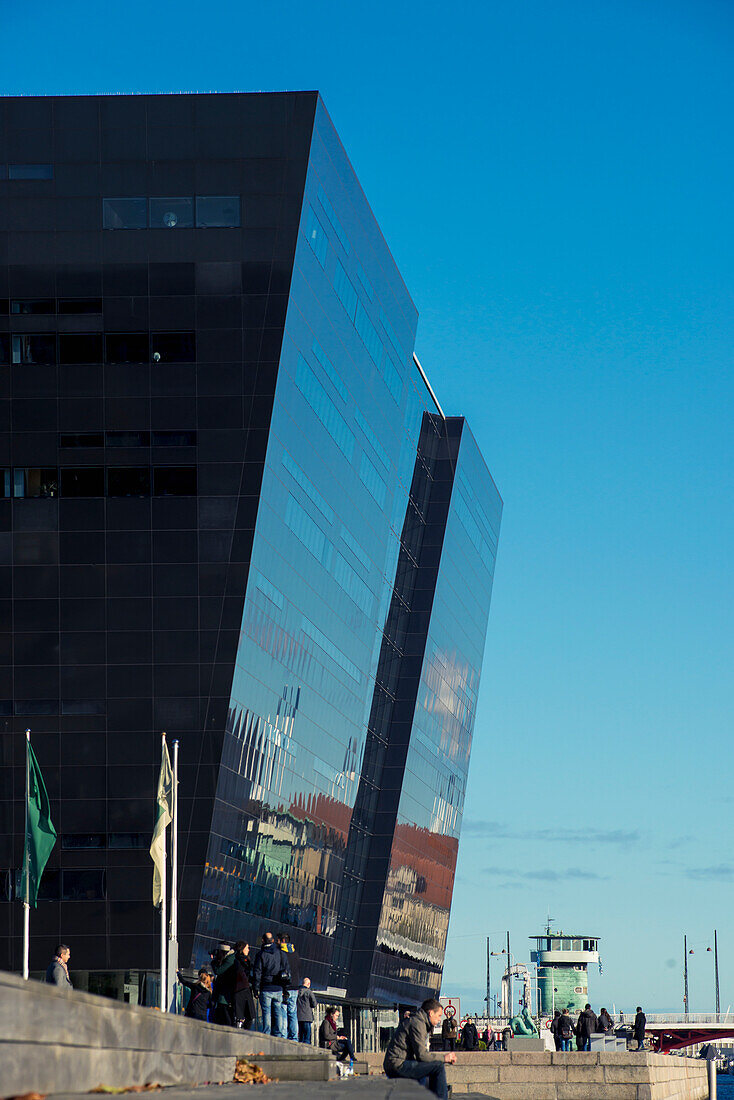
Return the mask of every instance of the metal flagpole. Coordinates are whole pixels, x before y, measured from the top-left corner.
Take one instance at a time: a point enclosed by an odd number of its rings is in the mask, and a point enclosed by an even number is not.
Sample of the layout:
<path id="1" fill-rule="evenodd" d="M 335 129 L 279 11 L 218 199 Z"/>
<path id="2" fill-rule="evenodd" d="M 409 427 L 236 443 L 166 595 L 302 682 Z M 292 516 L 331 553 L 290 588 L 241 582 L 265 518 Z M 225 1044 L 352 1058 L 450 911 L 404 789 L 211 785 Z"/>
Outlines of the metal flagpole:
<path id="1" fill-rule="evenodd" d="M 719 971 L 718 964 L 718 946 L 717 931 L 714 929 L 714 950 L 715 972 L 715 1006 L 717 1017 L 718 1018 L 720 1011 Z"/>
<path id="2" fill-rule="evenodd" d="M 160 871 L 161 881 L 161 929 L 160 962 L 161 971 L 160 978 L 160 990 L 159 1005 L 162 1012 L 167 1011 L 167 924 L 167 902 L 166 895 L 167 891 L 166 870 L 166 828 L 162 832 L 162 851 L 163 857 Z M 161 761 L 166 750 L 166 733 L 162 732 L 162 752 Z"/>
<path id="3" fill-rule="evenodd" d="M 172 781 L 172 804 L 171 885 L 170 908 L 170 935 L 168 961 L 168 972 L 167 1001 L 170 1011 L 176 1012 L 176 979 L 178 968 L 178 918 L 177 905 L 178 901 L 177 880 L 178 850 L 178 765 L 179 743 L 177 739 L 173 742 Z"/>
<path id="4" fill-rule="evenodd" d="M 29 942 L 30 920 L 30 850 L 28 833 L 29 825 L 29 816 L 28 812 L 30 793 L 30 772 L 29 747 L 31 730 L 26 729 L 26 765 L 25 808 L 24 857 L 25 878 L 24 903 L 23 979 L 29 980 Z"/>

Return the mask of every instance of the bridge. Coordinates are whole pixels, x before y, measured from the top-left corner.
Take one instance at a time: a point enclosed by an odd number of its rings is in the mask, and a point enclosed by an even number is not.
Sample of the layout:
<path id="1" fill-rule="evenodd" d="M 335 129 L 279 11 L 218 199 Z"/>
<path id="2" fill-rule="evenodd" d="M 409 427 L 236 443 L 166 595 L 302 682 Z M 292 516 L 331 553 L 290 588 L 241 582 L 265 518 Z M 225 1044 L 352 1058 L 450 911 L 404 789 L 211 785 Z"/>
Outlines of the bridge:
<path id="1" fill-rule="evenodd" d="M 734 1012 L 728 1011 L 724 1013 L 707 1013 L 647 1014 L 646 1033 L 652 1037 L 654 1050 L 659 1053 L 665 1053 L 700 1043 L 710 1042 L 714 1043 L 726 1038 L 734 1038 Z M 634 1025 L 634 1014 L 620 1014 L 620 1020 L 615 1022 L 615 1028 L 618 1022 L 630 1025 Z"/>

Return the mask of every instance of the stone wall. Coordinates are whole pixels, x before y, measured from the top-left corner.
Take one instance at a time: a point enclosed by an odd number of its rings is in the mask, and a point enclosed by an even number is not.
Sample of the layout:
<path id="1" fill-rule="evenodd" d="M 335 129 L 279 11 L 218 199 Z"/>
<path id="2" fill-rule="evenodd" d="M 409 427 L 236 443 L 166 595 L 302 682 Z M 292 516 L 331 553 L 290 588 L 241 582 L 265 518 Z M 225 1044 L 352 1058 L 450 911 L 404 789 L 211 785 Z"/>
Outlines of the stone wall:
<path id="1" fill-rule="evenodd" d="M 327 1081 L 331 1059 L 322 1051 L 286 1040 L 200 1022 L 79 992 L 68 992 L 34 981 L 24 981 L 17 976 L 0 972 L 0 1098 L 31 1092 L 83 1092 L 102 1085 L 121 1087 L 155 1082 L 163 1085 L 186 1084 L 232 1080 L 237 1057 L 249 1057 L 264 1051 L 265 1057 L 256 1059 L 269 1074 L 284 1079 Z"/>
<path id="2" fill-rule="evenodd" d="M 456 1066 L 447 1066 L 447 1078 L 455 1098 L 467 1093 L 480 1094 L 500 1100 L 708 1100 L 707 1065 L 701 1060 L 638 1052 L 616 1053 L 592 1052 L 478 1052 L 474 1053 L 458 1053 Z M 362 1055 L 372 1073 L 381 1073 L 382 1055 Z"/>

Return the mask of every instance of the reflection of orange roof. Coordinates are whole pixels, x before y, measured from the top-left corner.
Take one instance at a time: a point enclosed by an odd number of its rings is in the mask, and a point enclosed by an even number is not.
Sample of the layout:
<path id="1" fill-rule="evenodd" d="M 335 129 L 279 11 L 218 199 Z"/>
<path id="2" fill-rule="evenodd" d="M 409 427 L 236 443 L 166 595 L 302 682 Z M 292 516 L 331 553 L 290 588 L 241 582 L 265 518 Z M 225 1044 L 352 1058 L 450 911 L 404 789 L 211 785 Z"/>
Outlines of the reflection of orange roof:
<path id="1" fill-rule="evenodd" d="M 290 805 L 289 812 L 295 817 L 301 820 L 309 819 L 317 825 L 321 825 L 339 834 L 343 845 L 346 845 L 352 814 L 352 809 L 343 802 L 319 792 L 316 796 L 310 795 L 306 802 L 300 794 Z"/>
<path id="2" fill-rule="evenodd" d="M 420 895 L 425 902 L 444 908 L 450 903 L 458 851 L 458 838 L 442 835 L 418 826 L 402 824 L 396 827 L 392 850 L 391 869 L 401 866 L 408 867 L 425 881 L 425 889 Z"/>

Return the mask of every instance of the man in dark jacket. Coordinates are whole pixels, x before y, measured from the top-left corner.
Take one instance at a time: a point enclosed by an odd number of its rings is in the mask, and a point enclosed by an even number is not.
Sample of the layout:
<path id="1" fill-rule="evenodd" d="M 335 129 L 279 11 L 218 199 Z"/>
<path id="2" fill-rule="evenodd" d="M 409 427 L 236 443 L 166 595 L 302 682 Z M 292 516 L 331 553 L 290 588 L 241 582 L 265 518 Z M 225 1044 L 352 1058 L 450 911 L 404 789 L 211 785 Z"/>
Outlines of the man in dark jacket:
<path id="1" fill-rule="evenodd" d="M 638 1041 L 638 1050 L 644 1050 L 644 1044 L 646 1021 L 646 1017 L 641 1007 L 637 1005 L 633 1034 L 634 1039 Z"/>
<path id="2" fill-rule="evenodd" d="M 282 952 L 287 955 L 290 974 L 290 979 L 284 986 L 284 994 L 283 998 L 287 1014 L 287 1038 L 298 1041 L 298 1032 L 297 999 L 300 986 L 300 962 L 298 954 L 287 932 L 281 931 L 276 938 Z"/>
<path id="3" fill-rule="evenodd" d="M 193 981 L 184 977 L 181 971 L 178 972 L 177 977 L 179 983 L 190 990 L 190 996 L 185 1011 L 186 1017 L 204 1021 L 208 1020 L 211 1001 L 212 984 L 210 972 L 205 968 L 201 968 L 198 972 L 197 980 Z"/>
<path id="4" fill-rule="evenodd" d="M 560 1014 L 557 1026 L 557 1033 L 560 1040 L 560 1050 L 566 1052 L 570 1052 L 574 1026 L 568 1008 L 564 1008 L 562 1013 Z"/>
<path id="5" fill-rule="evenodd" d="M 298 991 L 297 998 L 298 1042 L 310 1044 L 312 1036 L 313 1014 L 318 1002 L 310 987 L 311 983 L 309 978 L 304 977 L 301 986 Z"/>
<path id="6" fill-rule="evenodd" d="M 253 994 L 259 995 L 262 1014 L 262 1032 L 286 1038 L 286 1013 L 283 997 L 285 985 L 290 982 L 290 971 L 288 958 L 275 943 L 272 933 L 266 932 L 262 937 L 262 945 L 255 959 L 252 978 Z"/>
<path id="7" fill-rule="evenodd" d="M 45 978 L 46 983 L 51 984 L 68 991 L 73 988 L 69 975 L 68 966 L 68 961 L 70 957 L 70 949 L 67 945 L 60 944 L 57 949 L 56 954 L 47 968 Z"/>
<path id="8" fill-rule="evenodd" d="M 578 1040 L 578 1049 L 582 1051 L 590 1051 L 591 1047 L 590 1042 L 592 1034 L 598 1032 L 598 1024 L 596 1016 L 591 1008 L 590 1004 L 587 1003 L 577 1019 L 576 1032 Z"/>
<path id="9" fill-rule="evenodd" d="M 457 1034 L 457 1030 L 454 1013 L 450 1016 L 446 1015 L 442 1024 L 442 1039 L 444 1051 L 455 1051 L 456 1047 Z"/>
<path id="10" fill-rule="evenodd" d="M 431 998 L 423 1002 L 420 1009 L 402 1022 L 393 1035 L 386 1050 L 383 1067 L 388 1078 L 405 1078 L 417 1080 L 431 1090 L 442 1100 L 447 1100 L 448 1092 L 444 1064 L 455 1064 L 457 1055 L 452 1052 L 434 1056 L 430 1051 L 430 1040 L 433 1030 L 440 1022 L 443 1008 L 436 999 Z"/>
<path id="11" fill-rule="evenodd" d="M 473 1020 L 468 1019 L 462 1028 L 461 1045 L 462 1049 L 466 1051 L 477 1051 L 479 1048 L 479 1041 L 477 1028 Z"/>

